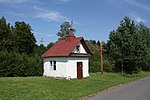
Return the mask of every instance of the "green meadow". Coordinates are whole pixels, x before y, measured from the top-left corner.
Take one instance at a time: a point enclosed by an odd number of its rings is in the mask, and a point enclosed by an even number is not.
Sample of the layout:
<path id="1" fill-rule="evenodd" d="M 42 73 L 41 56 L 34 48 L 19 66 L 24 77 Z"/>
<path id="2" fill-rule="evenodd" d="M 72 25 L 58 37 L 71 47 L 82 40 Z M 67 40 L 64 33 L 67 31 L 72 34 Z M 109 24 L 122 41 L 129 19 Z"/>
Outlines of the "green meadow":
<path id="1" fill-rule="evenodd" d="M 96 93 L 105 89 L 107 89 L 110 87 L 115 86 L 120 84 L 129 82 L 146 76 L 150 76 L 150 72 L 140 72 L 139 74 L 131 75 L 123 75 L 123 76 L 117 73 L 108 73 L 104 72 L 103 76 L 99 73 L 92 73 L 91 72 L 90 77 L 80 80 L 70 80 L 58 79 L 42 77 L 1 77 L 0 80 L 0 100 L 74 100 L 83 98 L 85 96 Z"/>

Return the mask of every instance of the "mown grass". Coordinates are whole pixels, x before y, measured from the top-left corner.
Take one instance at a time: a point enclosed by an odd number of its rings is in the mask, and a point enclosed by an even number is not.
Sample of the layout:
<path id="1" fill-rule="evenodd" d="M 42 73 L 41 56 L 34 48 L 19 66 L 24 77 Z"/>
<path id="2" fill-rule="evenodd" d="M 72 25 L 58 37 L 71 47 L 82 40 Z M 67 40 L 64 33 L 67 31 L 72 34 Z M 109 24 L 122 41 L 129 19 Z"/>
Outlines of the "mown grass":
<path id="1" fill-rule="evenodd" d="M 105 73 L 102 75 L 99 73 L 91 73 L 89 78 L 88 78 L 81 80 L 67 80 L 50 78 L 40 77 L 14 77 L 0 78 L 0 100 L 72 100 L 79 99 L 84 96 L 95 93 L 97 92 L 119 84 L 128 82 L 134 80 L 138 79 L 138 78 L 146 76 L 150 76 L 150 72 L 142 72 L 140 73 L 132 76 L 130 75 L 121 76 L 120 74 L 114 73 Z"/>

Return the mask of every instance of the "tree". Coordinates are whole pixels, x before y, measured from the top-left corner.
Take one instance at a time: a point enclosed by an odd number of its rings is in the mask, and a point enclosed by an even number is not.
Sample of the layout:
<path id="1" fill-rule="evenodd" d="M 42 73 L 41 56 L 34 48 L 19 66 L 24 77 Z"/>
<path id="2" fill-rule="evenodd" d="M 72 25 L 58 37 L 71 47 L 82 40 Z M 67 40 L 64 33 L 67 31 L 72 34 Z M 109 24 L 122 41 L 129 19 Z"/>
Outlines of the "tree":
<path id="1" fill-rule="evenodd" d="M 38 54 L 40 56 L 46 51 L 46 47 L 42 44 L 41 43 L 38 47 L 37 43 L 34 47 L 34 54 Z"/>
<path id="2" fill-rule="evenodd" d="M 65 22 L 60 25 L 60 30 L 56 35 L 60 37 L 59 39 L 65 39 L 65 37 L 69 35 L 70 30 L 71 26 L 69 22 Z M 73 29 L 73 32 L 75 32 L 75 29 Z"/>
<path id="3" fill-rule="evenodd" d="M 23 53 L 32 54 L 33 52 L 34 47 L 36 42 L 36 40 L 32 32 L 30 31 L 32 30 L 30 25 L 25 23 L 26 22 L 15 22 L 14 32 L 14 36 L 15 38 L 14 39 L 16 47 L 19 53 Z"/>
<path id="4" fill-rule="evenodd" d="M 10 46 L 11 40 L 10 41 L 11 38 L 11 32 L 10 27 L 10 23 L 7 24 L 6 20 L 3 16 L 0 20 L 0 50 L 8 50 L 12 47 Z"/>
<path id="5" fill-rule="evenodd" d="M 46 49 L 47 47 L 47 50 L 53 46 L 54 44 L 55 43 L 51 42 L 47 45 Z"/>
<path id="6" fill-rule="evenodd" d="M 86 41 L 89 48 L 92 52 L 93 56 L 92 57 L 91 56 L 89 60 L 90 62 L 90 72 L 99 72 L 100 70 L 100 66 L 99 68 L 100 64 L 99 61 L 100 55 L 98 50 L 98 46 L 96 44 L 95 40 L 88 40 L 90 41 Z"/>
<path id="7" fill-rule="evenodd" d="M 98 41 L 97 44 L 95 40 L 90 40 L 86 41 L 86 42 L 89 48 L 92 52 L 93 56 L 90 57 L 90 72 L 99 72 L 100 70 L 100 53 L 98 49 L 100 45 L 97 45 Z M 104 71 L 111 72 L 113 71 L 114 67 L 112 63 L 109 59 L 109 56 L 107 52 L 105 52 L 107 51 L 103 52 L 103 61 Z M 106 43 L 104 42 L 101 43 L 104 45 L 102 45 L 105 50 L 106 48 Z"/>
<path id="8" fill-rule="evenodd" d="M 3 16 L 0 20 L 0 50 L 7 50 L 8 52 L 15 51 L 20 53 L 24 53 L 31 54 L 33 53 L 33 49 L 35 45 L 36 40 L 32 32 L 30 31 L 32 30 L 30 25 L 25 23 L 26 22 L 15 22 L 15 27 L 11 26 L 10 27 L 10 23 L 7 24 L 6 20 Z"/>
<path id="9" fill-rule="evenodd" d="M 94 44 L 95 46 L 96 42 L 95 40 L 90 40 L 89 41 L 93 43 L 91 44 Z"/>
<path id="10" fill-rule="evenodd" d="M 115 65 L 116 70 L 124 72 L 133 74 L 131 73 L 137 72 L 141 69 L 141 65 L 144 63 L 145 57 L 147 53 L 146 52 L 147 46 L 145 44 L 145 39 L 142 34 L 138 31 L 138 29 L 133 20 L 132 21 L 129 17 L 125 17 L 120 23 L 120 25 L 117 30 L 112 30 L 114 31 L 110 32 L 108 44 L 108 51 L 110 54 L 110 55 L 112 58 Z"/>
<path id="11" fill-rule="evenodd" d="M 16 21 L 15 26 L 10 26 L 9 22 L 7 25 L 6 19 L 3 16 L 0 20 L 0 77 L 4 77 L 23 76 L 41 76 L 43 71 L 41 54 L 45 51 L 46 47 L 43 45 L 38 46 L 38 45 L 35 44 L 36 41 L 34 36 L 32 32 L 30 31 L 32 30 L 30 25 L 25 23 L 26 22 L 17 22 Z M 35 50 L 37 46 L 37 50 L 34 51 L 37 51 L 33 53 L 33 49 L 35 48 Z M 38 53 L 38 48 L 39 50 L 39 52 Z M 32 57 L 31 55 L 32 53 Z"/>
<path id="12" fill-rule="evenodd" d="M 36 54 L 32 56 L 29 57 L 28 55 L 24 53 L 20 54 L 16 52 L 0 51 L 0 77 L 15 77 L 19 76 L 23 77 L 30 76 L 41 76 L 43 71 L 42 61 L 43 61 L 41 57 Z"/>
<path id="13" fill-rule="evenodd" d="M 150 71 L 150 65 L 149 67 L 150 63 L 150 28 L 146 27 L 143 23 L 141 23 L 137 26 L 138 30 L 138 33 L 142 35 L 141 36 L 142 40 L 140 41 L 143 41 L 141 45 L 142 45 L 146 48 L 141 51 L 144 52 L 142 56 L 144 56 L 142 58 L 142 62 L 141 66 L 143 70 Z"/>
<path id="14" fill-rule="evenodd" d="M 100 45 L 100 41 L 98 40 L 96 44 L 97 44 L 98 48 Z"/>

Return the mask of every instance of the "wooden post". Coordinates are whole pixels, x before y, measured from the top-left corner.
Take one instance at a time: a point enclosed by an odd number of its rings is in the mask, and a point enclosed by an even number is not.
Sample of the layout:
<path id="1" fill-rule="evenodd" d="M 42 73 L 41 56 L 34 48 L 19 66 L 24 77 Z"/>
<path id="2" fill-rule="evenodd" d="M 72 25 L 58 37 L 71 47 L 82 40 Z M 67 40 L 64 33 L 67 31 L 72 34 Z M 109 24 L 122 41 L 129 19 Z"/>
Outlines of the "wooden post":
<path id="1" fill-rule="evenodd" d="M 100 44 L 100 70 L 102 75 L 103 73 L 103 67 L 102 54 L 102 50 L 103 52 L 101 41 Z"/>

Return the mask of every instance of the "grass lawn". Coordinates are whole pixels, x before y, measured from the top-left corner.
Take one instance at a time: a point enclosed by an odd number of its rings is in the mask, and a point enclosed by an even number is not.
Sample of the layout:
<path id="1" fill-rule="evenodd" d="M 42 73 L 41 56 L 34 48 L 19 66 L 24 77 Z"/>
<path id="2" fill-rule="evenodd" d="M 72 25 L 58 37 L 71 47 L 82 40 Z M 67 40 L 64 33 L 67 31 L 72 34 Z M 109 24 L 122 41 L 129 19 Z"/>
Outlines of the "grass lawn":
<path id="1" fill-rule="evenodd" d="M 11 77 L 4 78 L 0 78 L 0 100 L 68 100 L 81 99 L 79 98 L 90 94 L 95 93 L 104 89 L 106 89 L 112 86 L 127 82 L 146 76 L 150 76 L 150 72 L 142 72 L 137 75 L 133 76 L 128 75 L 124 76 L 114 73 L 105 73 L 102 75 L 99 73 L 91 73 L 89 78 L 88 78 L 81 80 L 63 80 L 51 78 L 39 77 L 15 77 L 9 78 Z"/>

